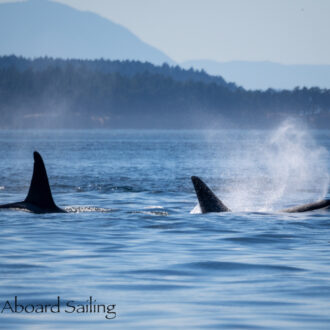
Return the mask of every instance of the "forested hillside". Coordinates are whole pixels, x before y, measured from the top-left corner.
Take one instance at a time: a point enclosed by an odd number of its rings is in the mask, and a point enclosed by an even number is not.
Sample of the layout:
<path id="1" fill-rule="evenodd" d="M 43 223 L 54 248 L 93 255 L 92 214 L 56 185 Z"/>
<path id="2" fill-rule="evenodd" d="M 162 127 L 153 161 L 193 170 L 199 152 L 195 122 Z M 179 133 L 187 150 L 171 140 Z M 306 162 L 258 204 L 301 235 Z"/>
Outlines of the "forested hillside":
<path id="1" fill-rule="evenodd" d="M 183 69 L 166 65 L 157 66 L 147 63 L 134 62 L 106 61 L 55 60 L 48 58 L 29 60 L 12 56 L 0 58 L 0 127 L 5 128 L 47 127 L 66 128 L 102 127 L 129 128 L 179 128 L 255 127 L 262 128 L 271 126 L 287 117 L 298 117 L 316 127 L 330 127 L 330 90 L 299 88 L 289 91 L 247 91 L 232 84 L 228 84 L 220 77 L 212 77 L 203 72 Z"/>

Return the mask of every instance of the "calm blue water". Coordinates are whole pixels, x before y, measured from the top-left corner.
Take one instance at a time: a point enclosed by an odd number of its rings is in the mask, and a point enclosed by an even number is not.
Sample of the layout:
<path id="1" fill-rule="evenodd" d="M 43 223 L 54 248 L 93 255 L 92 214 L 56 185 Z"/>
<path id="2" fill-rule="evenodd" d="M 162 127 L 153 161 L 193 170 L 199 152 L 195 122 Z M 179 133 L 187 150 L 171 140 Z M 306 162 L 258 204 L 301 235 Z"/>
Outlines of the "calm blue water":
<path id="1" fill-rule="evenodd" d="M 261 131 L 0 131 L 0 204 L 24 199 L 28 189 L 33 167 L 32 151 L 38 150 L 44 158 L 56 204 L 72 212 L 65 214 L 50 214 L 42 215 L 6 210 L 0 211 L 0 307 L 8 300 L 13 304 L 15 295 L 21 304 L 55 304 L 59 295 L 61 300 L 61 313 L 0 313 L 0 323 L 2 329 L 89 329 L 97 327 L 103 329 L 330 329 L 330 212 L 323 211 L 301 214 L 285 214 L 276 211 L 282 208 L 315 200 L 326 196 L 328 188 L 330 131 L 304 132 L 289 126 L 273 132 Z M 190 214 L 197 201 L 190 180 L 191 174 L 201 176 L 234 212 L 219 214 Z M 107 320 L 104 313 L 65 313 L 66 303 L 71 300 L 84 305 L 91 295 L 100 304 L 115 304 L 116 319 Z"/>

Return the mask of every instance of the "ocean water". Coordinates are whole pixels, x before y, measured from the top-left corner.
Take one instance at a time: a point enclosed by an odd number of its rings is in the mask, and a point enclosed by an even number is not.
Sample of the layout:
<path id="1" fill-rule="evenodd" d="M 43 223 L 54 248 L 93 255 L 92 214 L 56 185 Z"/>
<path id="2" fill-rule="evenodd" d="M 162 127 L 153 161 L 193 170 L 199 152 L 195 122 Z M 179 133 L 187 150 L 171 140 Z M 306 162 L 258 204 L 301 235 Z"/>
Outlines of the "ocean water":
<path id="1" fill-rule="evenodd" d="M 23 200 L 29 188 L 33 165 L 32 151 L 38 150 L 44 158 L 55 202 L 69 212 L 65 214 L 35 214 L 10 210 L 0 210 L 0 328 L 8 329 L 172 329 L 330 329 L 330 212 L 324 210 L 298 214 L 286 214 L 278 211 L 283 208 L 329 197 L 330 131 L 312 131 L 286 123 L 271 131 L 155 131 L 114 130 L 58 131 L 0 131 L 0 204 Z M 190 178 L 191 174 L 200 176 L 234 212 L 218 214 L 199 214 L 196 198 Z M 7 303 L 13 308 L 16 295 L 18 304 L 28 309 L 20 313 L 11 311 Z M 56 305 L 60 299 L 59 311 L 54 307 L 53 312 L 41 310 L 45 304 Z M 98 312 L 87 308 L 91 296 L 93 306 L 100 305 Z M 39 305 L 39 312 L 28 312 Z M 102 304 L 111 309 L 103 310 Z"/>

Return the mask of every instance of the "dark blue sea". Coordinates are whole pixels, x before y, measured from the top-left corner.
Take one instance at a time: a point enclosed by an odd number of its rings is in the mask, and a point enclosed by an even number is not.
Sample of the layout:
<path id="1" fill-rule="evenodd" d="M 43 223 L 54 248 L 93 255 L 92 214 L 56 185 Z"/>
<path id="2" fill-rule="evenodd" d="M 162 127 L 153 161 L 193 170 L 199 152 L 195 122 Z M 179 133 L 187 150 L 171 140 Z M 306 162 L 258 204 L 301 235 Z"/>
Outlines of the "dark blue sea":
<path id="1" fill-rule="evenodd" d="M 289 329 L 330 329 L 330 212 L 325 210 L 293 214 L 278 212 L 284 208 L 329 197 L 330 149 L 330 132 L 309 130 L 288 122 L 273 130 L 169 131 L 164 130 L 0 131 L 0 204 L 23 200 L 29 188 L 33 166 L 33 150 L 39 151 L 44 158 L 55 203 L 70 212 L 63 214 L 38 214 L 9 210 L 0 210 L 0 329 Z M 217 214 L 199 214 L 194 189 L 190 179 L 192 175 L 200 176 L 233 212 Z M 27 310 L 14 312 L 15 299 Z M 46 304 L 53 306 L 53 312 L 42 310 Z"/>

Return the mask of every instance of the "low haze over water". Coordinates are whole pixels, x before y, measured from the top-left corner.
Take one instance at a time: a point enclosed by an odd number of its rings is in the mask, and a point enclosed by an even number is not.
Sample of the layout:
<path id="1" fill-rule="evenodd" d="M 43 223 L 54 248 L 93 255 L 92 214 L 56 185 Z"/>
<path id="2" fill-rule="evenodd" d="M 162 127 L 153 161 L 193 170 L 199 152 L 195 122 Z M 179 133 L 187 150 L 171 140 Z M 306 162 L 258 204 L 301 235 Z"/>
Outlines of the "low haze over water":
<path id="1" fill-rule="evenodd" d="M 1 326 L 7 329 L 58 329 L 64 325 L 72 329 L 89 329 L 94 326 L 100 329 L 218 329 L 330 329 L 330 249 L 330 225 L 329 210 L 297 214 L 279 213 L 280 209 L 329 197 L 330 131 L 309 131 L 288 122 L 274 130 L 170 131 L 161 130 L 137 131 L 133 130 L 39 131 L 0 131 L 0 204 L 23 200 L 28 190 L 33 168 L 33 150 L 39 151 L 44 158 L 55 202 L 70 213 L 40 215 L 9 210 L 0 211 L 0 263 L 1 267 L 0 302 L 1 310 L 7 300 L 14 301 L 15 296 L 24 304 L 54 304 L 59 295 L 63 304 L 69 300 L 84 305 L 91 295 L 100 304 L 115 304 L 116 319 L 108 320 L 103 313 L 65 313 L 63 305 L 61 313 L 15 314 L 7 311 L 0 314 Z M 201 177 L 233 212 L 218 214 L 199 214 L 193 211 L 197 201 L 190 178 L 192 174 Z"/>

